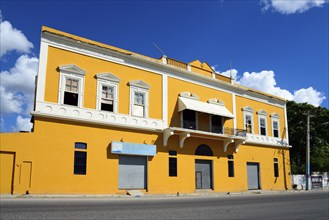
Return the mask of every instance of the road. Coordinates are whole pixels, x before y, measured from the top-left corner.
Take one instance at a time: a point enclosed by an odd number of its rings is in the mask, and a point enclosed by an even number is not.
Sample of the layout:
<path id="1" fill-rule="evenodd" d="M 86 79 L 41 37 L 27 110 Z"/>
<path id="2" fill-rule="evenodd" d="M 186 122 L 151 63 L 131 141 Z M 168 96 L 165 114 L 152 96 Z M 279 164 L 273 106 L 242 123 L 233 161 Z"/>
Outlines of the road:
<path id="1" fill-rule="evenodd" d="M 26 198 L 2 199 L 0 203 L 0 219 L 103 219 L 314 219 L 318 220 L 323 219 L 329 219 L 328 209 L 329 205 L 329 191 L 323 192 L 307 192 L 251 195 L 209 196 L 162 197 L 124 198 L 113 198 L 109 197 L 101 198 Z"/>

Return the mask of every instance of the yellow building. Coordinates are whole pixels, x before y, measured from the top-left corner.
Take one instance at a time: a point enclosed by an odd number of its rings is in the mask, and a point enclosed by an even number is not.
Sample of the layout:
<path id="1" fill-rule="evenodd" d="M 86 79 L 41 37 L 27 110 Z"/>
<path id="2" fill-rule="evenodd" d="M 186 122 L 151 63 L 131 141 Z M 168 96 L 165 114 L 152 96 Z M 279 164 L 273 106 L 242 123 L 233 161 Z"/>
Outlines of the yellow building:
<path id="1" fill-rule="evenodd" d="M 28 193 L 37 194 L 73 193 L 86 194 L 104 194 L 125 193 L 127 189 L 139 189 L 147 193 L 190 193 L 200 189 L 212 190 L 218 192 L 246 191 L 255 189 L 272 190 L 283 190 L 291 187 L 289 150 L 286 107 L 286 101 L 280 98 L 236 84 L 229 78 L 218 74 L 205 62 L 196 61 L 185 63 L 164 56 L 159 59 L 152 58 L 49 28 L 43 26 L 41 39 L 39 67 L 36 83 L 35 106 L 32 113 L 33 129 L 28 133 L 2 133 L 0 150 L 1 172 L 0 192 L 16 194 Z"/>

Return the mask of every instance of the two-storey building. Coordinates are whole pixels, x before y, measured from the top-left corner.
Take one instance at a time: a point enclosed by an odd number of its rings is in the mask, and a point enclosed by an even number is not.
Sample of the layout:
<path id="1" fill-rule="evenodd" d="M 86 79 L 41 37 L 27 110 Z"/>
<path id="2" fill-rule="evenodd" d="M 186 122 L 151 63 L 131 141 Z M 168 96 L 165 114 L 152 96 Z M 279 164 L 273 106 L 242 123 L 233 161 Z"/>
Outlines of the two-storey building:
<path id="1" fill-rule="evenodd" d="M 291 187 L 289 150 L 286 108 L 286 101 L 280 98 L 236 84 L 232 79 L 218 74 L 205 62 L 196 61 L 185 63 L 164 56 L 156 59 L 49 28 L 42 27 L 38 76 L 36 80 L 35 105 L 32 115 L 33 128 L 31 133 L 2 133 L 0 151 L 1 167 L 1 193 L 64 193 L 103 194 L 124 193 L 129 189 L 139 189 L 149 193 L 190 193 L 200 189 L 206 189 L 218 192 L 243 191 L 256 189 L 273 190 L 283 190 Z"/>

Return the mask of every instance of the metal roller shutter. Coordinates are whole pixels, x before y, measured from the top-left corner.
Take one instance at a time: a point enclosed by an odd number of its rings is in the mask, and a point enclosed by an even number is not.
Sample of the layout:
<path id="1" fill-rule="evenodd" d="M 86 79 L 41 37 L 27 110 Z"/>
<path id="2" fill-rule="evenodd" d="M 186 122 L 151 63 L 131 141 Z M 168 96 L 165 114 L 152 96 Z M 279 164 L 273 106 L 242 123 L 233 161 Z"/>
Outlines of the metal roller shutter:
<path id="1" fill-rule="evenodd" d="M 126 156 L 120 155 L 119 158 L 119 189 L 144 189 L 146 188 L 146 184 L 147 162 L 147 157 L 143 156 Z"/>
<path id="2" fill-rule="evenodd" d="M 212 161 L 208 160 L 196 160 L 195 162 L 196 188 L 199 189 L 212 189 Z"/>
<path id="3" fill-rule="evenodd" d="M 257 163 L 247 163 L 247 167 L 248 183 L 248 188 L 249 190 L 260 189 L 259 178 L 259 164 Z"/>

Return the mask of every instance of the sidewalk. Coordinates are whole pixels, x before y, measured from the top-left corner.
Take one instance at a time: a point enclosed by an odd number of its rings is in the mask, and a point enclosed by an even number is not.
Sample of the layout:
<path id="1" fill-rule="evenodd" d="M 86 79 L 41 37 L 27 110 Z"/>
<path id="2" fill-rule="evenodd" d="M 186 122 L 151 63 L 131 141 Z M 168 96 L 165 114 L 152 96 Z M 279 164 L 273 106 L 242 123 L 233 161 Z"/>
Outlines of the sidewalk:
<path id="1" fill-rule="evenodd" d="M 166 194 L 147 194 L 135 196 L 131 195 L 121 194 L 32 194 L 24 195 L 26 194 L 21 195 L 17 194 L 11 195 L 13 194 L 4 194 L 0 195 L 0 200 L 17 199 L 40 198 L 38 199 L 46 198 L 44 199 L 58 198 L 65 199 L 63 198 L 74 199 L 81 199 L 88 198 L 100 199 L 131 198 L 172 198 L 181 197 L 185 198 L 192 197 L 227 197 L 231 196 L 266 195 L 273 195 L 280 194 L 297 193 L 320 192 L 329 192 L 329 189 L 318 189 L 309 191 L 303 190 L 286 190 L 282 191 L 262 190 L 253 190 L 241 192 L 224 192 L 202 191 L 197 191 L 193 193 Z"/>

